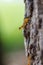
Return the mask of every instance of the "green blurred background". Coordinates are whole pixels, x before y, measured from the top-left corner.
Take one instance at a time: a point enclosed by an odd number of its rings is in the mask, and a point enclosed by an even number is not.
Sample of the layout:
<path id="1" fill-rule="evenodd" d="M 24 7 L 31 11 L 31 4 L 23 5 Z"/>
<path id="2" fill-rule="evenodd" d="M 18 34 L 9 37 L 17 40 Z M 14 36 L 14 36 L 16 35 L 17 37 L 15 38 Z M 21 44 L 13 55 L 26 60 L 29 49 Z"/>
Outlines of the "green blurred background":
<path id="1" fill-rule="evenodd" d="M 1 37 L 2 49 L 4 52 L 14 51 L 23 50 L 24 48 L 24 43 L 23 34 L 22 30 L 19 30 L 19 27 L 22 25 L 24 16 L 24 3 L 20 4 L 22 3 L 13 3 L 15 2 L 11 3 L 12 2 L 8 3 L 10 2 L 6 3 L 1 2 L 0 5 L 0 21 L 1 27 L 0 28 L 1 32 L 0 30 L 1 34 Z M 20 0 L 18 0 L 18 1 L 19 1 Z"/>

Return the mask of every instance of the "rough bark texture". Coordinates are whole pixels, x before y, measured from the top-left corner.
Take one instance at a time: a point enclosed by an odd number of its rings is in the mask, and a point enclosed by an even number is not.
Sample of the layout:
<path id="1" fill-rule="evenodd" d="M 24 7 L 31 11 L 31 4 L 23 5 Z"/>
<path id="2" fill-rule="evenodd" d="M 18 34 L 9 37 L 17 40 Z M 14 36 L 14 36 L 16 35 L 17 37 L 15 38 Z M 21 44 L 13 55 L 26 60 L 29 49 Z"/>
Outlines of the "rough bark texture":
<path id="1" fill-rule="evenodd" d="M 42 45 L 43 45 L 43 15 L 42 15 L 43 14 L 43 2 L 42 2 L 43 0 L 25 0 L 25 18 L 28 17 L 31 15 L 31 20 L 30 21 L 31 23 L 30 24 L 29 23 L 26 25 L 26 28 L 24 29 L 24 37 L 25 39 L 24 39 L 25 41 L 24 42 L 25 43 L 25 51 L 26 51 L 26 56 L 28 56 L 28 54 L 31 54 L 32 57 L 32 65 L 43 65 L 42 63 L 43 63 L 42 53 L 43 54 L 43 46 Z M 32 12 L 30 9 L 33 8 Z M 27 33 L 25 37 L 25 33 Z M 33 6 L 31 7 L 31 5 Z M 33 59 L 33 57 L 35 58 Z M 29 34 L 30 34 L 30 35 Z M 29 35 L 29 36 L 28 35 Z"/>

